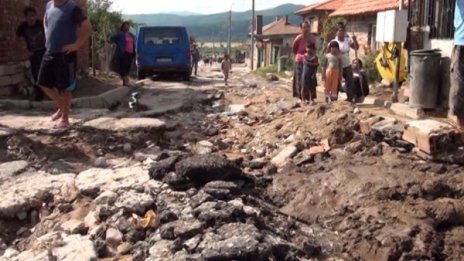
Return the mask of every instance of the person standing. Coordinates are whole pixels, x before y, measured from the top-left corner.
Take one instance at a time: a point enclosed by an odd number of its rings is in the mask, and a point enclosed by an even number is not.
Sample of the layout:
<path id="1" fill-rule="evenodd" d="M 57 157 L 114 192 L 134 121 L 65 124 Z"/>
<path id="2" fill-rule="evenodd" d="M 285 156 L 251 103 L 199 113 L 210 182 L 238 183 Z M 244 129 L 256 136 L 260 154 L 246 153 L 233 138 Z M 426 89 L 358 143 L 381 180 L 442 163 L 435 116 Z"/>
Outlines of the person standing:
<path id="1" fill-rule="evenodd" d="M 223 59 L 221 63 L 221 69 L 224 76 L 225 87 L 226 86 L 228 86 L 228 80 L 230 72 L 232 68 L 232 65 L 230 60 L 230 56 L 227 54 L 225 54 Z"/>
<path id="2" fill-rule="evenodd" d="M 316 76 L 317 70 L 319 63 L 318 59 L 316 55 L 316 48 L 314 44 L 309 44 L 306 49 L 306 54 L 304 58 L 303 65 L 304 63 L 302 75 L 301 83 L 300 98 L 302 103 L 304 102 L 312 104 L 314 103 L 317 96 L 316 92 L 317 82 Z"/>
<path id="3" fill-rule="evenodd" d="M 198 65 L 198 63 L 200 59 L 200 54 L 198 49 L 196 45 L 197 44 L 193 44 L 191 52 L 192 58 L 192 74 L 193 72 L 195 76 L 197 75 Z"/>
<path id="4" fill-rule="evenodd" d="M 32 7 L 26 7 L 23 12 L 24 13 L 25 21 L 20 24 L 16 31 L 16 36 L 23 39 L 25 41 L 28 52 L 28 57 L 30 62 L 30 66 L 34 84 L 33 99 L 36 101 L 42 101 L 44 97 L 42 90 L 36 84 L 40 67 L 45 50 L 45 34 L 43 26 L 43 22 L 37 18 L 37 11 Z"/>
<path id="5" fill-rule="evenodd" d="M 354 89 L 353 74 L 350 56 L 349 53 L 351 49 L 358 50 L 359 46 L 356 36 L 354 34 L 351 38 L 346 32 L 346 27 L 344 23 L 340 22 L 337 26 L 337 33 L 335 39 L 331 40 L 338 43 L 340 51 L 342 58 L 342 75 L 345 82 L 347 97 L 348 102 L 354 102 L 361 97 L 356 97 L 356 93 Z"/>
<path id="6" fill-rule="evenodd" d="M 303 70 L 303 63 L 306 52 L 306 47 L 311 44 L 315 44 L 315 38 L 310 32 L 309 22 L 305 21 L 300 24 L 301 33 L 294 39 L 293 46 L 294 62 L 295 60 L 294 66 L 293 89 L 293 97 L 299 97 L 302 83 L 301 81 Z M 305 98 L 309 101 L 309 96 Z"/>
<path id="7" fill-rule="evenodd" d="M 325 59 L 324 66 L 324 70 L 322 74 L 322 78 L 325 83 L 325 101 L 328 103 L 338 100 L 338 89 L 341 82 L 342 72 L 342 59 L 340 53 L 340 49 L 338 44 L 335 40 L 329 43 L 329 53 L 326 54 Z"/>
<path id="8" fill-rule="evenodd" d="M 134 36 L 129 32 L 130 28 L 129 22 L 123 22 L 120 27 L 120 32 L 119 32 L 111 37 L 111 41 L 116 44 L 116 48 L 115 53 L 113 57 L 114 66 L 113 70 L 120 75 L 122 82 L 123 86 L 129 86 L 130 83 L 129 78 L 129 74 L 135 54 Z"/>
<path id="9" fill-rule="evenodd" d="M 456 0 L 454 19 L 454 25 L 455 29 L 454 34 L 454 47 L 452 56 L 451 69 L 451 80 L 450 99 L 449 103 L 450 111 L 450 115 L 457 117 L 457 124 L 460 129 L 464 129 L 464 0 Z"/>
<path id="10" fill-rule="evenodd" d="M 44 19 L 44 25 L 46 40 L 46 52 L 43 58 L 40 69 L 38 79 L 38 84 L 49 98 L 56 102 L 58 109 L 52 116 L 53 121 L 59 120 L 56 128 L 66 128 L 70 127 L 69 118 L 69 113 L 72 97 L 72 92 L 76 89 L 77 67 L 77 51 L 84 46 L 89 37 L 91 29 L 91 25 L 80 7 L 72 0 L 51 0 L 46 5 L 46 9 Z"/>

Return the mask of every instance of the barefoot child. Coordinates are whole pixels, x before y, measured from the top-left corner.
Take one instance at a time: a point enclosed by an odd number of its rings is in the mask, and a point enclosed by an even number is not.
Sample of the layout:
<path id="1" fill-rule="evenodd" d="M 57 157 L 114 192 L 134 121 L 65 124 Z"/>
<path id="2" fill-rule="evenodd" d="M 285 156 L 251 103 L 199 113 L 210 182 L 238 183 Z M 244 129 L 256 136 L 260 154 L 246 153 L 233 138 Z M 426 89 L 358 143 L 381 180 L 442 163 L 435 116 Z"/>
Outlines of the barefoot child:
<path id="1" fill-rule="evenodd" d="M 308 102 L 313 103 L 316 98 L 316 91 L 317 83 L 316 74 L 319 63 L 316 54 L 315 44 L 311 43 L 306 46 L 306 53 L 304 57 L 303 64 L 303 70 L 301 82 L 302 82 L 300 93 L 300 98 L 302 102 Z"/>
<path id="2" fill-rule="evenodd" d="M 340 85 L 342 76 L 342 63 L 340 54 L 340 50 L 338 42 L 332 41 L 329 45 L 329 51 L 326 55 L 325 60 L 325 64 L 324 68 L 323 79 L 325 82 L 325 100 L 329 103 L 338 99 L 338 86 Z"/>
<path id="3" fill-rule="evenodd" d="M 232 68 L 231 61 L 230 63 L 230 58 L 228 54 L 226 54 L 221 64 L 221 69 L 224 76 L 225 85 L 227 86 L 228 84 L 228 80 L 230 71 Z"/>

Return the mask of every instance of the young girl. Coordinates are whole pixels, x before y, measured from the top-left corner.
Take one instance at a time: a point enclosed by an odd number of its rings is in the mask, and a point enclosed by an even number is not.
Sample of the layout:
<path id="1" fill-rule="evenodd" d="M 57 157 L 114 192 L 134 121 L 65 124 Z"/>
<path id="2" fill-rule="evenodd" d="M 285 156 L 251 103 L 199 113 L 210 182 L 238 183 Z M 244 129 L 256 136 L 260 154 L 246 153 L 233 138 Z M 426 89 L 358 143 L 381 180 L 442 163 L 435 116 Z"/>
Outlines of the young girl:
<path id="1" fill-rule="evenodd" d="M 226 54 L 221 64 L 221 69 L 224 76 L 225 85 L 228 86 L 228 80 L 230 71 L 232 68 L 231 61 L 230 63 L 230 58 L 228 54 Z"/>
<path id="2" fill-rule="evenodd" d="M 323 79 L 325 82 L 325 99 L 327 103 L 338 100 L 338 88 L 341 83 L 342 75 L 342 62 L 340 54 L 340 50 L 338 42 L 332 41 L 329 45 L 329 51 L 326 55 L 325 60 L 325 69 L 324 67 L 325 75 L 323 72 Z"/>
<path id="3" fill-rule="evenodd" d="M 306 51 L 303 62 L 303 71 L 301 81 L 300 98 L 302 102 L 309 102 L 312 104 L 316 98 L 316 92 L 317 82 L 316 75 L 317 69 L 319 65 L 318 59 L 316 55 L 316 51 L 315 44 L 311 43 L 306 46 Z"/>

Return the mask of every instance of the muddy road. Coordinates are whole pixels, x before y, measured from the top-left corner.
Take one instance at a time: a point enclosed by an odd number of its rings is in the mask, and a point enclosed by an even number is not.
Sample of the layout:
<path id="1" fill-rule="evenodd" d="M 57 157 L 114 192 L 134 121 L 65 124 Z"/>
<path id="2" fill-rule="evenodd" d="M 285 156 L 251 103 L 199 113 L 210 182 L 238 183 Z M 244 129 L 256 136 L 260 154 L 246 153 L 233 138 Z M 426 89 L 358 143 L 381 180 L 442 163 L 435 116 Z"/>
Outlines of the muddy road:
<path id="1" fill-rule="evenodd" d="M 131 91 L 139 93 L 137 111 L 130 110 L 125 101 L 115 110 L 74 110 L 73 128 L 65 132 L 53 130 L 45 112 L 0 111 L 0 261 L 53 260 L 333 260 L 464 260 L 464 181 L 461 165 L 437 163 L 423 159 L 416 154 L 413 146 L 400 138 L 405 125 L 402 119 L 392 121 L 388 111 L 364 106 L 357 107 L 343 102 L 302 106 L 291 97 L 287 82 L 283 80 L 272 82 L 246 72 L 244 68 L 235 67 L 229 87 L 225 87 L 217 68 L 201 67 L 200 76 L 188 84 L 169 80 L 148 81 Z M 378 116 L 383 125 L 366 133 L 359 122 Z"/>

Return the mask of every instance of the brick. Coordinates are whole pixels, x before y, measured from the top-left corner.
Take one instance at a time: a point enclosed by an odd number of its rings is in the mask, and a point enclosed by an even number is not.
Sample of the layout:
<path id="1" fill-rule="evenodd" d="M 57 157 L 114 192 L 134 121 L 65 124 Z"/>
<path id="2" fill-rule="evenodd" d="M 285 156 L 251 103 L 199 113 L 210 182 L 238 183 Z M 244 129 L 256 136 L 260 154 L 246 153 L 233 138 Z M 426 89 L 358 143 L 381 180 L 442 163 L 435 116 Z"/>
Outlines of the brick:
<path id="1" fill-rule="evenodd" d="M 379 116 L 377 116 L 363 120 L 360 121 L 360 129 L 361 133 L 365 134 L 369 134 L 372 129 L 372 125 L 378 122 L 383 120 L 383 117 Z"/>
<path id="2" fill-rule="evenodd" d="M 423 152 L 433 155 L 436 154 L 449 152 L 453 151 L 462 144 L 462 134 L 453 127 L 451 125 L 428 119 L 428 120 L 409 121 L 406 125 L 403 134 L 403 139 L 413 144 Z"/>

